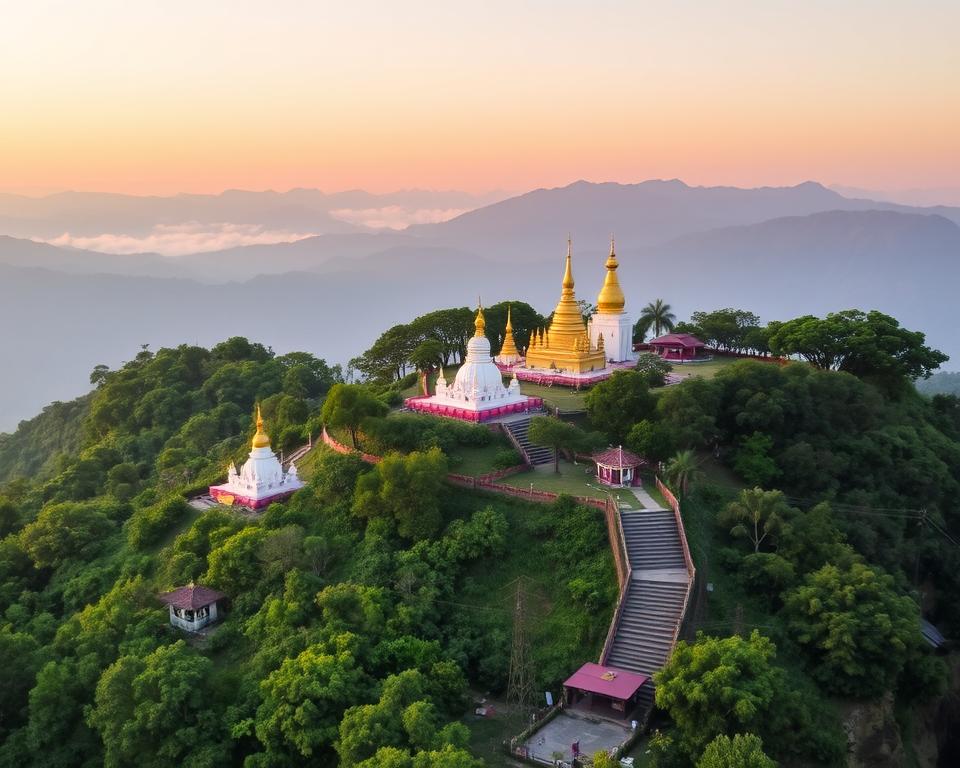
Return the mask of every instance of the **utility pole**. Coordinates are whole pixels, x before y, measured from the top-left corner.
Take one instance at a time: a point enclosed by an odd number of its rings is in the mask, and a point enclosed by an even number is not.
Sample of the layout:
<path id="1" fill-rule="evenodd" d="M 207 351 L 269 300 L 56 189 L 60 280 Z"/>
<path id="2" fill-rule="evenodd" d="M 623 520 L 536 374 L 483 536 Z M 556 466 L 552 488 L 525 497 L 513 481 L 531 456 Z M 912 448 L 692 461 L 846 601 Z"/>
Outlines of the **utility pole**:
<path id="1" fill-rule="evenodd" d="M 527 633 L 527 614 L 525 577 L 521 576 L 516 581 L 515 593 L 513 599 L 513 634 L 507 694 L 507 704 L 521 716 L 525 728 L 529 723 L 529 718 L 535 708 L 535 687 L 533 665 Z"/>
<path id="2" fill-rule="evenodd" d="M 920 565 L 922 542 L 927 516 L 927 511 L 924 507 L 920 512 L 919 524 L 919 528 L 916 545 L 913 582 L 919 593 L 920 589 L 919 577 L 920 571 Z M 921 596 L 921 608 L 922 606 L 922 594 Z"/>

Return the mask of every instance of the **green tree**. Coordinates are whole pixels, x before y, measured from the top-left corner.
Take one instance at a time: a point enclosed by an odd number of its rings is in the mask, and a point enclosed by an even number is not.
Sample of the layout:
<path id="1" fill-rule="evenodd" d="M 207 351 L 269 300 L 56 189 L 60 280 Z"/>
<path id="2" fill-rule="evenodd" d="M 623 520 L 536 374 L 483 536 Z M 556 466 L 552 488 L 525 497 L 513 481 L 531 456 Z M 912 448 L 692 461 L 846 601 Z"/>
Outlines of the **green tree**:
<path id="1" fill-rule="evenodd" d="M 369 472 L 359 477 L 354 495 L 353 512 L 362 517 L 392 519 L 400 536 L 414 540 L 429 538 L 436 534 L 442 521 L 439 504 L 439 491 L 447 473 L 447 461 L 440 449 L 434 448 L 424 452 L 415 451 L 407 455 L 389 454 Z"/>
<path id="2" fill-rule="evenodd" d="M 752 545 L 754 553 L 759 553 L 762 544 L 772 548 L 776 545 L 779 532 L 783 529 L 791 511 L 781 491 L 765 491 L 760 488 L 742 490 L 737 498 L 726 506 L 719 515 L 719 523 L 728 528 L 731 536 L 748 539 Z"/>
<path id="3" fill-rule="evenodd" d="M 96 686 L 95 703 L 88 716 L 89 724 L 101 734 L 105 752 L 104 765 L 108 767 L 185 765 L 202 766 L 229 765 L 230 759 L 218 713 L 211 700 L 209 684 L 213 673 L 213 663 L 189 648 L 182 639 L 172 645 L 160 647 L 142 659 L 136 656 L 122 656 L 104 672 Z"/>
<path id="4" fill-rule="evenodd" d="M 642 374 L 646 378 L 649 388 L 660 387 L 665 385 L 668 375 L 673 369 L 672 365 L 655 353 L 649 352 L 643 352 L 638 355 L 635 370 Z"/>
<path id="5" fill-rule="evenodd" d="M 679 746 L 691 757 L 701 754 L 704 747 L 718 735 L 760 731 L 774 706 L 783 684 L 782 673 L 772 664 L 777 649 L 770 640 L 754 630 L 748 638 L 737 636 L 720 639 L 699 634 L 695 643 L 679 642 L 664 667 L 655 674 L 657 705 L 670 715 L 677 727 Z"/>
<path id="6" fill-rule="evenodd" d="M 747 337 L 751 332 L 759 327 L 759 318 L 755 313 L 729 308 L 708 312 L 694 312 L 691 318 L 692 323 L 698 328 L 699 338 L 707 344 L 720 349 L 741 351 L 748 347 Z"/>
<path id="7" fill-rule="evenodd" d="M 777 355 L 799 355 L 821 369 L 846 371 L 860 377 L 909 379 L 926 378 L 948 358 L 942 352 L 925 346 L 925 334 L 902 328 L 894 318 L 877 311 L 866 312 L 854 309 L 829 314 L 822 319 L 809 315 L 781 323 L 770 323 L 769 348 Z"/>
<path id="8" fill-rule="evenodd" d="M 209 566 L 204 581 L 212 587 L 223 590 L 229 594 L 236 595 L 253 588 L 260 580 L 262 573 L 259 557 L 267 537 L 266 532 L 257 526 L 249 526 L 237 532 L 212 549 L 208 557 Z"/>
<path id="9" fill-rule="evenodd" d="M 808 575 L 802 584 L 786 594 L 784 610 L 792 635 L 809 657 L 811 675 L 830 691 L 851 696 L 875 696 L 891 689 L 919 638 L 919 613 L 916 604 L 909 597 L 896 594 L 891 576 L 862 563 L 854 562 L 844 569 L 830 563 Z"/>
<path id="10" fill-rule="evenodd" d="M 677 452 L 667 463 L 665 469 L 665 477 L 672 488 L 677 490 L 681 496 L 686 496 L 690 489 L 702 477 L 702 471 L 700 467 L 700 461 L 694 451 L 688 449 Z"/>
<path id="11" fill-rule="evenodd" d="M 559 474 L 559 457 L 561 449 L 575 450 L 584 443 L 585 437 L 584 432 L 574 425 L 556 418 L 543 416 L 535 416 L 530 421 L 528 437 L 531 443 L 551 448 L 554 454 L 555 472 Z"/>
<path id="12" fill-rule="evenodd" d="M 22 546 L 38 567 L 57 567 L 69 558 L 86 559 L 103 547 L 105 538 L 116 530 L 118 526 L 109 518 L 113 508 L 100 502 L 65 502 L 44 507 L 35 521 L 26 526 L 21 533 Z"/>
<path id="13" fill-rule="evenodd" d="M 630 429 L 625 442 L 629 449 L 652 462 L 664 461 L 676 452 L 676 443 L 672 432 L 668 426 L 660 422 L 656 422 L 645 419 L 633 425 Z"/>
<path id="14" fill-rule="evenodd" d="M 639 318 L 635 327 L 635 337 L 637 333 L 637 327 L 642 330 L 641 339 L 648 329 L 653 328 L 655 338 L 661 336 L 664 331 L 668 332 L 674 329 L 676 318 L 671 310 L 671 306 L 659 298 L 649 303 L 641 310 Z"/>
<path id="15" fill-rule="evenodd" d="M 603 432 L 615 443 L 623 443 L 633 424 L 652 415 L 656 404 L 656 397 L 650 393 L 646 377 L 635 370 L 616 371 L 612 376 L 594 386 L 585 398 L 585 406 L 592 425 Z"/>
<path id="16" fill-rule="evenodd" d="M 346 708 L 367 690 L 368 684 L 363 671 L 357 667 L 353 656 L 347 649 L 330 652 L 314 644 L 294 658 L 288 658 L 260 684 L 263 702 L 257 710 L 255 730 L 257 737 L 270 751 L 280 755 L 289 754 L 307 757 L 329 754 L 337 735 L 339 723 Z"/>
<path id="17" fill-rule="evenodd" d="M 762 739 L 752 734 L 735 734 L 732 739 L 724 734 L 717 736 L 706 748 L 696 764 L 696 768 L 776 768 L 776 763 L 764 753 Z"/>
<path id="18" fill-rule="evenodd" d="M 358 432 L 364 419 L 381 416 L 387 412 L 387 406 L 372 394 L 366 386 L 338 383 L 331 388 L 324 403 L 321 414 L 324 422 L 332 427 L 344 428 L 349 430 L 354 448 L 359 448 L 358 439 Z"/>
<path id="19" fill-rule="evenodd" d="M 733 460 L 733 469 L 748 483 L 764 487 L 780 475 L 780 471 L 775 460 L 771 455 L 774 444 L 773 437 L 760 432 L 755 432 L 749 436 L 741 438 Z"/>

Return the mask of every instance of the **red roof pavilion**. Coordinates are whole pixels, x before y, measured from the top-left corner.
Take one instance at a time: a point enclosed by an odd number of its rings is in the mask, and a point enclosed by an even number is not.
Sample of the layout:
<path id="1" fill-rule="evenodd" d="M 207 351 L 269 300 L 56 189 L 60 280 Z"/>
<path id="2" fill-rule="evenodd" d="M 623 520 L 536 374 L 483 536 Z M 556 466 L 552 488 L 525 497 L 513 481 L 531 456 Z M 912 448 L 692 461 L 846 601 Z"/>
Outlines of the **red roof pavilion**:
<path id="1" fill-rule="evenodd" d="M 695 359 L 706 345 L 693 335 L 684 333 L 671 333 L 659 337 L 649 342 L 649 347 L 666 360 L 685 361 Z"/>
<path id="2" fill-rule="evenodd" d="M 159 599 L 166 604 L 182 610 L 194 611 L 213 604 L 227 596 L 215 590 L 202 586 L 191 584 L 160 595 Z"/>
<path id="3" fill-rule="evenodd" d="M 651 679 L 646 675 L 588 662 L 563 683 L 568 704 L 582 706 L 585 702 L 593 702 L 588 708 L 609 707 L 620 716 L 626 716 L 629 712 L 639 689 Z M 599 700 L 592 698 L 599 695 Z"/>

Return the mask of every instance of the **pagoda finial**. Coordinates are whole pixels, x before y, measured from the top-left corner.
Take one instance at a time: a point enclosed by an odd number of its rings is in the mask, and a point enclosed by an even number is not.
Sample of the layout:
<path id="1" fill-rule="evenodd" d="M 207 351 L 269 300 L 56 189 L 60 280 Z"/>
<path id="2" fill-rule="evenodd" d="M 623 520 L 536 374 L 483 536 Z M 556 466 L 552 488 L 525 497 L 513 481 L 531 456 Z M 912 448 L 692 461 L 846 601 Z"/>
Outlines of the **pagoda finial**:
<path id="1" fill-rule="evenodd" d="M 568 234 L 568 245 L 566 257 L 565 270 L 562 285 L 563 290 L 565 294 L 568 292 L 572 293 L 574 286 L 574 279 L 572 273 L 572 239 Z"/>
<path id="2" fill-rule="evenodd" d="M 511 306 L 512 305 L 508 304 L 508 312 L 507 317 L 506 326 L 505 330 L 508 332 L 512 332 L 511 311 Z"/>
<path id="3" fill-rule="evenodd" d="M 610 240 L 610 256 L 614 256 L 615 258 L 615 239 L 613 233 L 611 233 Z"/>
<path id="4" fill-rule="evenodd" d="M 480 337 L 485 335 L 485 319 L 483 313 L 482 303 L 478 296 L 478 308 L 475 320 L 475 337 Z"/>
<path id="5" fill-rule="evenodd" d="M 270 441 L 269 437 L 263 429 L 264 423 L 262 418 L 260 404 L 257 404 L 256 431 L 252 441 L 252 448 L 266 448 L 270 446 Z"/>

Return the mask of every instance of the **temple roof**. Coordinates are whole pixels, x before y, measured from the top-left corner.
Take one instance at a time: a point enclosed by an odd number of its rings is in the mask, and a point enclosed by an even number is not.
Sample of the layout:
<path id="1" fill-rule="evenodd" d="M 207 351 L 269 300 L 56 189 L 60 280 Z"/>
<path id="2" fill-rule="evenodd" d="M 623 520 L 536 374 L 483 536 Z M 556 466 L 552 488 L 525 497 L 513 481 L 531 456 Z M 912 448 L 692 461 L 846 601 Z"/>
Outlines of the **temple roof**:
<path id="1" fill-rule="evenodd" d="M 651 340 L 648 344 L 653 345 L 657 344 L 662 345 L 676 345 L 686 347 L 701 347 L 706 345 L 694 336 L 690 334 L 682 333 L 670 333 Z"/>
<path id="2" fill-rule="evenodd" d="M 166 593 L 160 594 L 159 599 L 166 604 L 182 610 L 195 610 L 212 604 L 227 596 L 215 590 L 199 585 L 191 584 Z"/>
<path id="3" fill-rule="evenodd" d="M 600 694 L 616 700 L 627 701 L 635 694 L 640 687 L 650 679 L 647 675 L 641 674 L 588 662 L 564 682 L 564 686 L 588 692 Z"/>
<path id="4" fill-rule="evenodd" d="M 646 464 L 646 460 L 630 451 L 619 446 L 595 453 L 591 456 L 595 462 L 606 467 L 615 469 L 634 468 Z"/>

